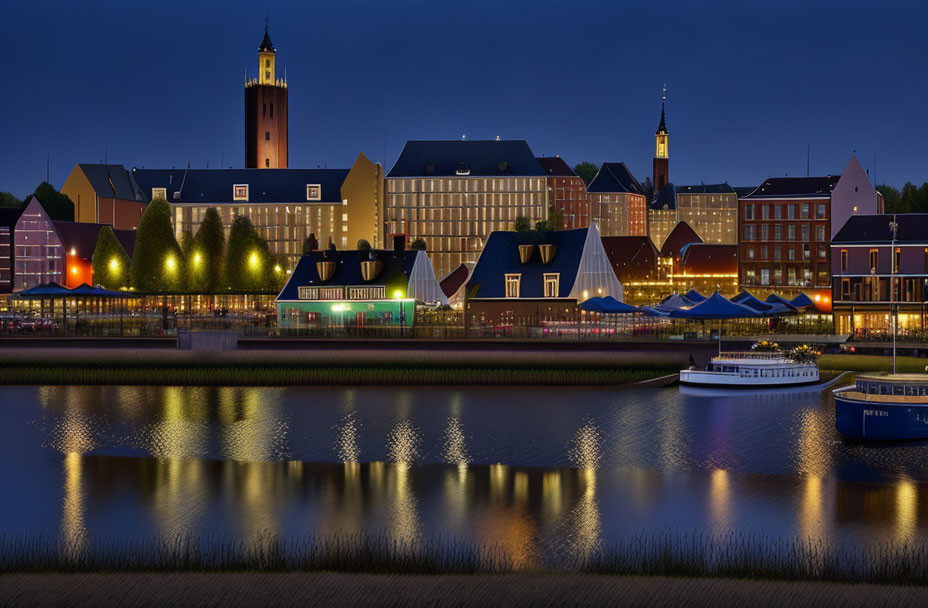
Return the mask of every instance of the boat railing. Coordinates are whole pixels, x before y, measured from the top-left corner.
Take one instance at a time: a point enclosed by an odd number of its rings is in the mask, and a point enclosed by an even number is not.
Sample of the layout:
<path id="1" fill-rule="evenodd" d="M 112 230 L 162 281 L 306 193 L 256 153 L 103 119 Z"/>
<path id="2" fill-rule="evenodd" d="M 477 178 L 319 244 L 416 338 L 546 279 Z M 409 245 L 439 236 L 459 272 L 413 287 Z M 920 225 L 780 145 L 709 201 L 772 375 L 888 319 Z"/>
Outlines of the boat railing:
<path id="1" fill-rule="evenodd" d="M 722 352 L 716 357 L 712 357 L 715 359 L 735 359 L 758 360 L 766 360 L 787 359 L 788 357 L 786 353 L 781 351 L 742 351 L 738 352 Z"/>

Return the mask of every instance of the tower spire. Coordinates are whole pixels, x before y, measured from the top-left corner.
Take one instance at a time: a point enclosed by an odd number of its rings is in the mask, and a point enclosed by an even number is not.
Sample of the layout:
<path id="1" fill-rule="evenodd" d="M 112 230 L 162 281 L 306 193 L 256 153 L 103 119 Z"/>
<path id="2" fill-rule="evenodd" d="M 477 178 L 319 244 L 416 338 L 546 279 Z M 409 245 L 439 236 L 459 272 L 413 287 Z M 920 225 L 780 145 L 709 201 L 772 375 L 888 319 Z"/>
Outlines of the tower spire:
<path id="1" fill-rule="evenodd" d="M 665 105 L 666 99 L 667 85 L 663 84 L 661 99 L 662 100 L 661 109 L 661 117 L 659 126 L 655 134 L 658 135 L 667 133 L 665 118 Z"/>

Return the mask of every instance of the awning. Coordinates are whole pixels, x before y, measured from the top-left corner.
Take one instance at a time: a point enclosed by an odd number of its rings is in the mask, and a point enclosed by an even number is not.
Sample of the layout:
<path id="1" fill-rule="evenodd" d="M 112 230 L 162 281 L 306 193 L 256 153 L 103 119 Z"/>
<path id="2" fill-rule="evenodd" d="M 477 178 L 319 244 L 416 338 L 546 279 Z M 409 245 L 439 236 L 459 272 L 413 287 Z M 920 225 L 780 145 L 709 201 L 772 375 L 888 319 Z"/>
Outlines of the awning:
<path id="1" fill-rule="evenodd" d="M 722 319 L 749 318 L 761 316 L 758 312 L 746 306 L 732 302 L 716 292 L 702 303 L 687 309 L 681 309 L 673 311 L 670 316 L 674 318 L 693 319 Z"/>
<path id="2" fill-rule="evenodd" d="M 21 298 L 43 298 L 66 297 L 71 295 L 71 290 L 54 282 L 42 284 L 35 287 L 21 291 L 15 295 Z"/>
<path id="3" fill-rule="evenodd" d="M 747 291 L 743 291 L 731 299 L 732 302 L 746 306 L 754 310 L 759 313 L 764 314 L 772 312 L 775 307 L 771 304 L 766 303 L 757 298 Z"/>
<path id="4" fill-rule="evenodd" d="M 700 293 L 694 289 L 693 289 L 685 293 L 683 297 L 694 304 L 700 303 L 708 299 L 708 298 Z"/>
<path id="5" fill-rule="evenodd" d="M 628 314 L 640 312 L 639 308 L 621 302 L 610 296 L 604 297 L 593 297 L 583 302 L 580 306 L 583 310 L 605 314 Z"/>
<path id="6" fill-rule="evenodd" d="M 794 307 L 797 308 L 805 308 L 810 306 L 814 306 L 813 300 L 803 293 L 802 293 L 797 296 L 788 302 Z"/>
<path id="7" fill-rule="evenodd" d="M 673 294 L 660 301 L 657 305 L 653 306 L 653 308 L 660 312 L 667 313 L 683 308 L 689 307 L 693 305 L 678 294 Z"/>
<path id="8" fill-rule="evenodd" d="M 771 311 L 774 314 L 791 314 L 796 312 L 797 308 L 788 300 L 775 294 L 770 294 L 764 301 L 775 308 Z"/>
<path id="9" fill-rule="evenodd" d="M 79 297 L 91 297 L 114 298 L 122 298 L 131 297 L 128 292 L 108 290 L 101 287 L 93 287 L 85 283 L 84 283 L 70 290 L 71 295 Z"/>
<path id="10" fill-rule="evenodd" d="M 669 317 L 671 313 L 661 311 L 651 306 L 646 305 L 639 308 L 640 312 L 644 314 L 644 316 L 655 317 Z"/>

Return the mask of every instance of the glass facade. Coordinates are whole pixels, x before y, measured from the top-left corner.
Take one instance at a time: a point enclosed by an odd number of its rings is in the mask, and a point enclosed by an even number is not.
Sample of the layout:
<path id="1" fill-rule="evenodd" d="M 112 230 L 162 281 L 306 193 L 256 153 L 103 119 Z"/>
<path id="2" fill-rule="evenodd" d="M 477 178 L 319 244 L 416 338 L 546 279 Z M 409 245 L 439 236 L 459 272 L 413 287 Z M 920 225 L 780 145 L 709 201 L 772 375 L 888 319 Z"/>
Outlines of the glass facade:
<path id="1" fill-rule="evenodd" d="M 15 267 L 14 278 L 14 291 L 19 291 L 52 281 L 61 283 L 64 269 L 64 253 L 62 245 L 51 221 L 37 202 L 32 201 L 17 222 L 13 237 Z"/>
<path id="2" fill-rule="evenodd" d="M 591 220 L 598 224 L 602 237 L 613 236 L 648 236 L 648 223 L 646 199 L 643 195 L 628 193 L 590 193 L 590 212 Z"/>
<path id="3" fill-rule="evenodd" d="M 249 218 L 260 235 L 267 240 L 272 253 L 286 256 L 290 268 L 294 268 L 302 254 L 303 241 L 311 234 L 315 234 L 321 248 L 325 248 L 331 239 L 338 249 L 354 248 L 355 243 L 348 243 L 347 235 L 348 227 L 347 216 L 343 212 L 344 205 L 327 203 L 287 204 L 265 204 L 244 203 L 240 204 L 204 205 L 173 204 L 175 236 L 180 241 L 184 232 L 195 234 L 209 207 L 215 207 L 219 212 L 227 237 L 235 217 L 243 215 Z"/>
<path id="4" fill-rule="evenodd" d="M 424 239 L 436 276 L 442 277 L 465 262 L 476 262 L 490 233 L 494 231 L 514 229 L 516 218 L 523 216 L 535 221 L 547 218 L 548 195 L 545 177 L 463 177 L 391 178 L 386 179 L 385 220 L 387 234 L 406 234 L 409 240 Z"/>
<path id="5" fill-rule="evenodd" d="M 706 243 L 733 244 L 738 243 L 738 201 L 736 193 L 683 193 L 678 191 L 676 195 L 676 209 L 650 209 L 648 218 L 650 235 L 655 245 L 660 248 L 668 235 L 680 221 L 685 221 Z"/>

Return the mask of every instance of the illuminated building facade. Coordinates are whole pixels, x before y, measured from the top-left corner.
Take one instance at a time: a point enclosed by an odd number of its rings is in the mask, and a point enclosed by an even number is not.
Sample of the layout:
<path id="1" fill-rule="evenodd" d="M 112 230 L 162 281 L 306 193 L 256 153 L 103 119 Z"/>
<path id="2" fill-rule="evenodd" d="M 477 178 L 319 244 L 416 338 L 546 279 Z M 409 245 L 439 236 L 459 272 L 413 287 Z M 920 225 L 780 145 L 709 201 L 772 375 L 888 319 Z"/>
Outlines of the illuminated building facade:
<path id="1" fill-rule="evenodd" d="M 386 235 L 406 235 L 409 242 L 423 239 L 437 275 L 442 277 L 463 263 L 476 262 L 490 234 L 495 231 L 513 230 L 518 216 L 538 220 L 547 219 L 548 196 L 546 175 L 524 140 L 437 140 L 408 142 L 387 177 L 384 210 Z"/>
<path id="2" fill-rule="evenodd" d="M 589 198 L 585 183 L 563 159 L 559 157 L 541 157 L 537 159 L 547 177 L 548 203 L 550 208 L 554 208 L 562 214 L 564 222 L 561 228 L 566 229 L 585 228 L 590 224 Z"/>
<path id="3" fill-rule="evenodd" d="M 72 288 L 84 283 L 93 284 L 92 268 L 91 264 L 99 233 L 106 224 L 94 223 L 56 221 L 50 219 L 34 195 L 28 201 L 13 229 L 13 291 L 21 291 L 43 283 L 54 282 Z M 130 256 L 134 252 L 135 230 L 114 230 L 114 234 Z"/>
<path id="4" fill-rule="evenodd" d="M 662 194 L 649 206 L 649 232 L 656 245 L 660 247 L 671 230 L 681 221 L 686 222 L 706 243 L 727 244 L 738 244 L 738 197 L 736 191 L 726 183 L 709 185 L 687 186 L 670 186 L 662 190 Z M 664 193 L 672 193 L 672 196 L 664 197 Z"/>
<path id="5" fill-rule="evenodd" d="M 823 177 L 785 178 L 769 178 L 750 194 L 739 200 L 739 285 L 744 289 L 766 290 L 793 295 L 804 292 L 814 295 L 831 295 L 831 239 L 850 216 L 877 213 L 882 209 L 881 199 L 856 159 L 853 156 L 842 174 Z"/>
<path id="6" fill-rule="evenodd" d="M 245 168 L 271 168 L 276 169 L 288 167 L 288 92 L 286 79 L 278 77 L 276 71 L 276 50 L 269 36 L 268 28 L 266 24 L 264 37 L 258 51 L 259 57 L 258 77 L 246 80 L 245 87 Z"/>
<path id="7" fill-rule="evenodd" d="M 73 169 L 61 189 L 75 204 L 75 221 L 110 224 L 116 229 L 135 230 L 149 199 L 145 198 L 126 170 L 121 165 L 109 164 L 90 164 L 78 163 Z"/>
<path id="8" fill-rule="evenodd" d="M 614 237 L 602 237 L 603 246 L 615 274 L 623 288 L 625 302 L 634 305 L 652 304 L 660 300 L 666 293 L 669 287 L 668 278 L 670 269 L 650 238 L 645 236 Z"/>
<path id="9" fill-rule="evenodd" d="M 603 236 L 647 236 L 648 232 L 647 206 L 643 188 L 630 172 L 624 163 L 604 163 L 588 187 L 591 221 L 598 225 Z"/>
<path id="10" fill-rule="evenodd" d="M 435 302 L 446 305 L 448 301 L 435 277 L 431 262 L 423 250 L 405 250 L 402 238 L 397 238 L 393 250 L 338 251 L 333 249 L 316 251 L 302 257 L 277 299 L 278 325 L 281 329 L 307 331 L 335 329 L 361 329 L 367 327 L 413 327 L 416 302 Z"/>
<path id="11" fill-rule="evenodd" d="M 542 232 L 520 232 L 500 231 L 492 233 L 467 283 L 465 310 L 465 327 L 540 327 L 547 323 L 577 320 L 579 313 L 579 304 L 588 298 L 610 296 L 622 302 L 624 296 L 623 287 L 616 277 L 596 225 L 587 228 L 571 230 Z"/>
<path id="12" fill-rule="evenodd" d="M 926 302 L 928 298 L 928 214 L 878 214 L 851 216 L 831 241 L 832 300 L 836 334 L 875 332 L 890 333 L 893 305 L 898 309 L 898 333 L 924 332 L 926 325 Z M 895 221 L 898 226 L 894 245 L 891 224 Z"/>
<path id="13" fill-rule="evenodd" d="M 0 208 L 0 294 L 13 292 L 14 282 L 14 248 L 13 237 L 16 225 L 23 213 L 23 208 Z"/>

